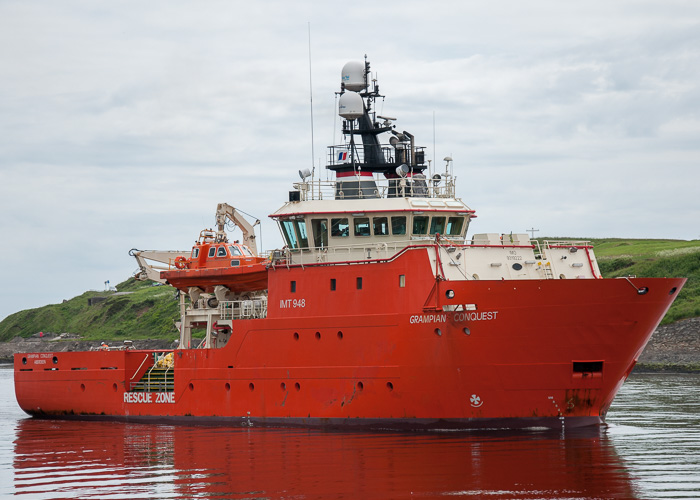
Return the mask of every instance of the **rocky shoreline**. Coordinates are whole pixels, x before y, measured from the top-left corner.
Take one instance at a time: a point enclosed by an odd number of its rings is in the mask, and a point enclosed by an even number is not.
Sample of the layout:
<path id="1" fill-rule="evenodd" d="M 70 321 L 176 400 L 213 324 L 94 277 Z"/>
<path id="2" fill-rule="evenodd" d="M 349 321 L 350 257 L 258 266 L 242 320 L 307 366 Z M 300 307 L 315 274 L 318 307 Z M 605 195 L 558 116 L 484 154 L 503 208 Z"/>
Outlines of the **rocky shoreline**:
<path id="1" fill-rule="evenodd" d="M 700 318 L 692 318 L 658 327 L 640 358 L 634 372 L 700 372 Z M 14 354 L 20 352 L 59 352 L 93 350 L 99 348 L 100 342 L 82 340 L 76 335 L 64 333 L 59 335 L 47 333 L 40 336 L 38 334 L 26 339 L 18 337 L 8 342 L 0 343 L 0 363 L 12 363 Z M 173 340 L 154 339 L 152 340 L 133 340 L 134 349 L 169 349 L 174 347 Z M 110 344 L 113 348 L 120 347 L 123 343 L 114 341 Z"/>

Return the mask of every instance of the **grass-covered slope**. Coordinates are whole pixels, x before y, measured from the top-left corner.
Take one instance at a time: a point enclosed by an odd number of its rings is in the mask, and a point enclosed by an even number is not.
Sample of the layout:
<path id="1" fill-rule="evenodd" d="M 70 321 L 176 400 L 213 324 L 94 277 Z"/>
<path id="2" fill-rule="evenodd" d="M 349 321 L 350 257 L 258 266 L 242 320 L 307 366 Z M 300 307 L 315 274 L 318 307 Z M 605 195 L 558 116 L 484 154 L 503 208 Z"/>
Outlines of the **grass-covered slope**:
<path id="1" fill-rule="evenodd" d="M 177 334 L 173 323 L 178 319 L 178 302 L 173 288 L 168 286 L 153 286 L 153 282 L 139 282 L 131 278 L 116 287 L 119 292 L 88 292 L 59 304 L 53 304 L 38 308 L 18 312 L 9 316 L 0 323 L 0 341 L 7 341 L 17 336 L 28 337 L 41 331 L 56 333 L 69 332 L 79 334 L 88 340 L 155 338 L 173 337 Z M 87 299 L 106 296 L 105 300 L 89 306 Z"/>

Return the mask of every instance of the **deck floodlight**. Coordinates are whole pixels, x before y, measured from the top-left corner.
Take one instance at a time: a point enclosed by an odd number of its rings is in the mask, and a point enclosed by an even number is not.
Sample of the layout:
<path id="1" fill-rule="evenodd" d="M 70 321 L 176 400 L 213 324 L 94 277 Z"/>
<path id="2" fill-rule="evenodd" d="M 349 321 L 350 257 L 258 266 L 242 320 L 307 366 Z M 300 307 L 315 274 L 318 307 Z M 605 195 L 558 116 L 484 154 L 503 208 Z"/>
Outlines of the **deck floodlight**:
<path id="1" fill-rule="evenodd" d="M 299 175 L 302 180 L 303 181 L 304 181 L 309 177 L 311 176 L 311 171 L 307 168 L 308 169 L 299 170 Z"/>
<path id="2" fill-rule="evenodd" d="M 400 177 L 404 177 L 408 174 L 409 170 L 409 167 L 405 164 L 403 164 L 396 168 L 396 174 Z"/>

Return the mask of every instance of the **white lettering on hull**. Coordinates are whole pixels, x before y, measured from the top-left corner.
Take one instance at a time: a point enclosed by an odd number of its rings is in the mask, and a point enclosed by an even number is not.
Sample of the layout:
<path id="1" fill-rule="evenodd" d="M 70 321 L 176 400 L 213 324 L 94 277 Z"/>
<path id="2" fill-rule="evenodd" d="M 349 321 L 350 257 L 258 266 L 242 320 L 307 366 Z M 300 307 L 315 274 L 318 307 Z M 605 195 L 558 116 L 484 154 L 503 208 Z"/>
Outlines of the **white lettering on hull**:
<path id="1" fill-rule="evenodd" d="M 157 404 L 162 403 L 175 403 L 174 393 L 170 392 L 159 392 L 155 393 L 140 392 L 124 392 L 124 403 L 155 403 Z M 155 402 L 153 397 L 154 393 L 155 394 Z"/>
<path id="2" fill-rule="evenodd" d="M 453 321 L 459 323 L 463 322 L 482 321 L 489 321 L 496 320 L 499 311 L 488 311 L 478 312 L 475 311 L 471 312 L 457 312 L 453 313 Z M 442 323 L 447 320 L 447 314 L 424 314 L 422 315 L 414 315 L 409 317 L 409 324 Z"/>
<path id="3" fill-rule="evenodd" d="M 409 318 L 409 323 L 412 324 L 437 323 L 445 322 L 447 318 L 447 314 L 425 314 L 423 315 L 414 315 Z"/>
<path id="4" fill-rule="evenodd" d="M 303 308 L 306 306 L 305 299 L 280 299 L 280 309 L 289 308 Z"/>
<path id="5" fill-rule="evenodd" d="M 454 321 L 457 322 L 482 321 L 487 321 L 496 320 L 499 311 L 484 311 L 482 312 L 458 312 L 454 313 Z"/>

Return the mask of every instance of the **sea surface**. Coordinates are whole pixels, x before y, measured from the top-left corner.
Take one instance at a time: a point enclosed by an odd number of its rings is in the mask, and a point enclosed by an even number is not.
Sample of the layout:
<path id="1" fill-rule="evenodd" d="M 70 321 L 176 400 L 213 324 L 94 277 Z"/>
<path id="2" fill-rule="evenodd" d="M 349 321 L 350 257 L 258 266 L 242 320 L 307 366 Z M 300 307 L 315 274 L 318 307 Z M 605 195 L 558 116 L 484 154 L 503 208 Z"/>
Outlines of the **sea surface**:
<path id="1" fill-rule="evenodd" d="M 15 402 L 12 369 L 0 366 L 0 498 L 15 496 L 28 499 L 77 498 L 94 499 L 177 498 L 296 499 L 327 498 L 365 499 L 406 498 L 565 498 L 700 498 L 700 375 L 632 375 L 609 410 L 607 426 L 576 432 L 437 432 L 430 433 L 362 432 L 162 425 L 39 420 L 26 417 Z"/>

